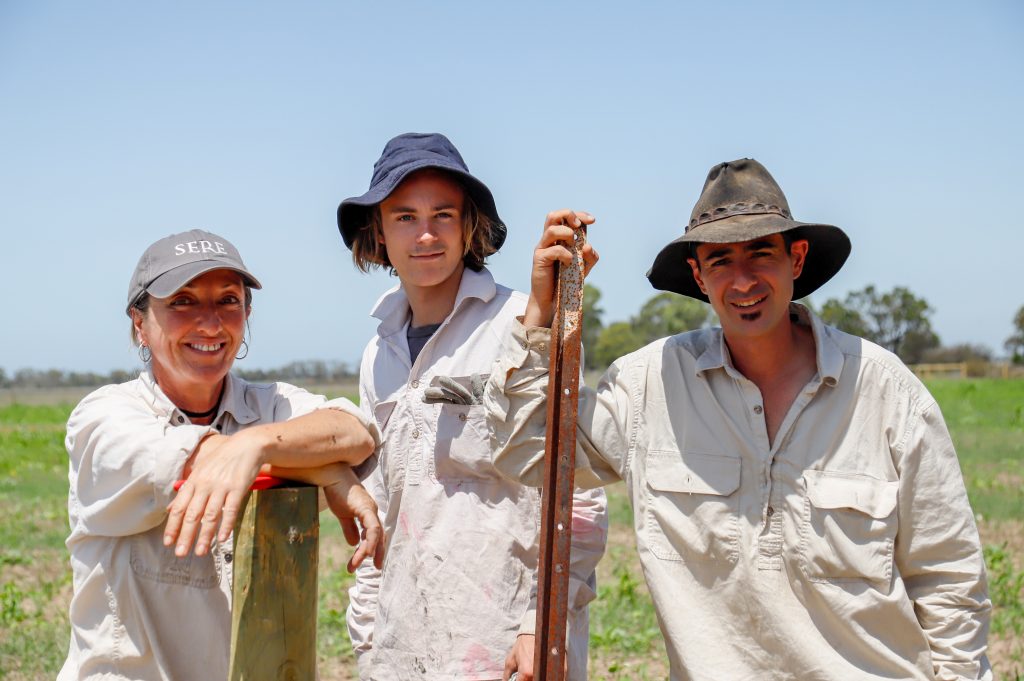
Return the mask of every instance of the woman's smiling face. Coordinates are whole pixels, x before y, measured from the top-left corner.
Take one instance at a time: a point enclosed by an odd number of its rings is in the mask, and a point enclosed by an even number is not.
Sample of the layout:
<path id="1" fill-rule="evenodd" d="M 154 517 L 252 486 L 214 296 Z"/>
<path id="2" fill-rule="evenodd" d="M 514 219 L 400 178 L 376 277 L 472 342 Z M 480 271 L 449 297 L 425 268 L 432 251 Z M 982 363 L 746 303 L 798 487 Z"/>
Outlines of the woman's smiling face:
<path id="1" fill-rule="evenodd" d="M 216 269 L 197 277 L 167 298 L 151 298 L 147 312 L 133 311 L 133 320 L 140 342 L 151 350 L 153 376 L 167 395 L 179 406 L 215 391 L 219 392 L 221 383 L 232 366 L 243 339 L 248 310 L 245 299 L 245 289 L 241 275 L 231 269 Z"/>

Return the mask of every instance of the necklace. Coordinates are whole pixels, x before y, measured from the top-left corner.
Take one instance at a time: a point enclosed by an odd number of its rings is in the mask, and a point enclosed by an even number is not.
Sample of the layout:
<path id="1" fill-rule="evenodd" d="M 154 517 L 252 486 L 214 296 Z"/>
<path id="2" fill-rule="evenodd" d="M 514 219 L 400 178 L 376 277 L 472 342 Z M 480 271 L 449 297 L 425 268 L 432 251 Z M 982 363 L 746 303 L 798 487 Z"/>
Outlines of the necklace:
<path id="1" fill-rule="evenodd" d="M 202 419 L 210 417 L 214 415 L 219 407 L 219 401 L 210 409 L 203 412 L 193 412 L 179 407 L 179 410 L 189 417 L 191 419 Z"/>
<path id="2" fill-rule="evenodd" d="M 179 407 L 177 408 L 191 420 L 198 419 L 203 419 L 211 417 L 215 415 L 220 405 L 224 390 L 224 386 L 222 384 L 222 388 L 214 405 L 209 410 L 201 412 L 195 412 Z"/>

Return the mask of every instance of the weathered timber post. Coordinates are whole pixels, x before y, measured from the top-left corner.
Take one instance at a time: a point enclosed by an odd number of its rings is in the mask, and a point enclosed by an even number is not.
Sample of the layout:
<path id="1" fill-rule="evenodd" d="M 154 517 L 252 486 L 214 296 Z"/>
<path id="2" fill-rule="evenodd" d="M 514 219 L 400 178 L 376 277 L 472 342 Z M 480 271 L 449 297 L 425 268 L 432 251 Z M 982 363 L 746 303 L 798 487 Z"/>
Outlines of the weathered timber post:
<path id="1" fill-rule="evenodd" d="M 313 681 L 316 677 L 317 582 L 319 528 L 317 486 L 291 486 L 253 491 L 246 502 L 234 533 L 234 559 L 230 681 Z"/>

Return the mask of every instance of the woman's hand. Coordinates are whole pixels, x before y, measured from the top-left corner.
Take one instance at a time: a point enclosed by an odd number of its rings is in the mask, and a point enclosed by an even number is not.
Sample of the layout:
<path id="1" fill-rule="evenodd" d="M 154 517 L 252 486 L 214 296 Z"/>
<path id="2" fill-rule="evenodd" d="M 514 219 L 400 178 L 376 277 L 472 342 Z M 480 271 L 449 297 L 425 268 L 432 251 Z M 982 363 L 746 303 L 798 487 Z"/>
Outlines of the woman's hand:
<path id="1" fill-rule="evenodd" d="M 187 464 L 184 473 L 185 480 L 174 499 L 168 507 L 168 516 L 164 536 L 164 546 L 175 544 L 175 554 L 180 557 L 185 556 L 195 543 L 195 555 L 202 556 L 208 552 L 215 534 L 220 542 L 226 541 L 230 535 L 244 500 L 261 467 L 261 448 L 242 431 L 232 436 L 210 435 L 202 441 Z"/>
<path id="2" fill-rule="evenodd" d="M 574 228 L 595 223 L 595 219 L 590 213 L 567 210 L 552 211 L 547 215 L 541 240 L 534 251 L 533 266 L 531 277 L 531 291 L 523 323 L 528 327 L 550 327 L 554 316 L 554 302 L 557 280 L 555 273 L 555 263 L 561 263 L 566 266 L 572 264 L 573 254 L 570 247 L 574 240 Z M 583 247 L 582 252 L 585 277 L 600 257 L 588 241 Z"/>
<path id="3" fill-rule="evenodd" d="M 368 556 L 373 556 L 373 563 L 378 569 L 382 568 L 385 550 L 384 533 L 378 515 L 377 505 L 367 491 L 360 483 L 350 467 L 344 466 L 346 473 L 341 480 L 322 488 L 329 508 L 341 524 L 347 543 L 358 547 L 346 566 L 351 574 Z M 358 526 L 362 527 L 361 534 Z"/>

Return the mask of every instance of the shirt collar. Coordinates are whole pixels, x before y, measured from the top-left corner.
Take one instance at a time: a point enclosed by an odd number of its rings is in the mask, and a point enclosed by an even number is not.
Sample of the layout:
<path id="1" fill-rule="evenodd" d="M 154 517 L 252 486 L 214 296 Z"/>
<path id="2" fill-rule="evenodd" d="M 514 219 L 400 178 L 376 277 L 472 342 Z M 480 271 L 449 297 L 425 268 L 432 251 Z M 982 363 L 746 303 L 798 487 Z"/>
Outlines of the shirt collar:
<path id="1" fill-rule="evenodd" d="M 808 308 L 798 303 L 793 303 L 791 307 L 795 309 L 799 319 L 804 323 L 810 325 L 815 340 L 817 365 L 820 379 L 827 385 L 834 386 L 838 383 L 844 367 L 844 354 L 827 331 L 827 327 L 815 313 Z"/>
<path id="2" fill-rule="evenodd" d="M 379 298 L 371 312 L 371 316 L 381 321 L 378 330 L 381 335 L 387 335 L 403 330 L 408 323 L 411 315 L 407 295 L 400 283 L 385 293 Z M 452 314 L 460 307 L 463 301 L 475 298 L 487 303 L 496 295 L 497 290 L 493 277 L 486 267 L 477 272 L 465 267 L 463 271 L 458 293 L 453 307 Z"/>
<path id="3" fill-rule="evenodd" d="M 226 377 L 226 386 L 221 400 L 220 413 L 214 421 L 215 424 L 220 418 L 220 414 L 227 413 L 241 426 L 258 420 L 259 415 L 245 400 L 246 392 L 245 388 L 246 382 L 229 372 Z"/>
<path id="4" fill-rule="evenodd" d="M 226 377 L 226 384 L 219 411 L 212 423 L 218 423 L 222 414 L 227 413 L 239 424 L 243 425 L 256 421 L 259 417 L 256 411 L 251 408 L 245 400 L 245 382 L 229 372 Z M 140 373 L 140 380 L 145 390 L 145 396 L 156 413 L 170 419 L 177 413 L 185 416 L 171 400 L 164 393 L 149 370 L 145 370 Z"/>
<path id="5" fill-rule="evenodd" d="M 143 389 L 143 396 L 156 413 L 169 418 L 177 408 L 164 393 L 157 383 L 151 371 L 147 369 L 140 371 L 139 379 Z"/>
<path id="6" fill-rule="evenodd" d="M 842 372 L 844 361 L 843 353 L 828 334 L 822 321 L 808 308 L 796 302 L 790 304 L 790 314 L 796 317 L 796 323 L 810 326 L 815 343 L 816 361 L 820 379 L 827 385 L 832 386 L 836 385 Z M 721 328 L 715 328 L 710 330 L 714 334 L 703 353 L 698 357 L 695 366 L 695 373 L 699 375 L 708 370 L 719 368 L 725 369 L 730 375 L 739 375 L 732 362 Z"/>

